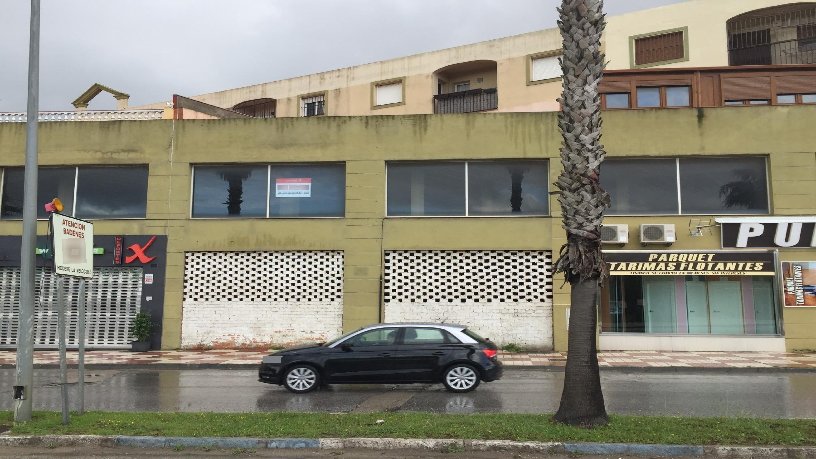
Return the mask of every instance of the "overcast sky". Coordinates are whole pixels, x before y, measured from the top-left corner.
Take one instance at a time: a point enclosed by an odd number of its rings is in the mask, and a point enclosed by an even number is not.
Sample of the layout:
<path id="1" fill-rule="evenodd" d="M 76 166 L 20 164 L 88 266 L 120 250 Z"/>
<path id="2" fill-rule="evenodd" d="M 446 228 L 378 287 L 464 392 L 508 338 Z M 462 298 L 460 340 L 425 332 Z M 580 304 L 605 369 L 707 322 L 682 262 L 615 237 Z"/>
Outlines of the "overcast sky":
<path id="1" fill-rule="evenodd" d="M 293 77 L 555 27 L 557 0 L 41 0 L 40 110 L 72 110 L 71 102 L 96 82 L 131 95 L 131 107 L 170 99 L 173 93 L 188 96 Z M 0 47 L 0 112 L 26 110 L 30 5 L 29 0 L 1 0 L 0 5 L 0 28 L 3 43 Z M 611 15 L 678 2 L 684 0 L 606 0 L 605 11 Z M 103 93 L 90 104 L 90 109 L 116 108 L 113 98 Z"/>

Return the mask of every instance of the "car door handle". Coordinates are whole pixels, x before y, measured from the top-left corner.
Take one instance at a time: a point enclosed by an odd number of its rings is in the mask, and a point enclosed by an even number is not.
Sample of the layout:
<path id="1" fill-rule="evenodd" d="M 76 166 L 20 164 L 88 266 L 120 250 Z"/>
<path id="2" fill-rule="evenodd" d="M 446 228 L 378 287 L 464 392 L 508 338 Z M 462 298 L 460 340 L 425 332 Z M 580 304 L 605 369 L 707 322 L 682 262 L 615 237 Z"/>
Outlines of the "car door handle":
<path id="1" fill-rule="evenodd" d="M 382 357 L 390 357 L 391 355 L 391 353 L 389 352 L 384 352 L 379 355 Z"/>
<path id="2" fill-rule="evenodd" d="M 444 355 L 447 354 L 443 351 L 437 351 L 432 353 L 433 355 L 438 356 Z"/>

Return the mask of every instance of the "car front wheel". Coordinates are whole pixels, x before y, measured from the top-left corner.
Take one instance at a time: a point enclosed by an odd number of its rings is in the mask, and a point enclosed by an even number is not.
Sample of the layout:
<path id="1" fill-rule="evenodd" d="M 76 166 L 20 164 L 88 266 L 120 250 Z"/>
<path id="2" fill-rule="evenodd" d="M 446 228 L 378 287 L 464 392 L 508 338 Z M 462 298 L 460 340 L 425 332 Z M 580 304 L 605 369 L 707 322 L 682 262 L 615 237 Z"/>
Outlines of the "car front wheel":
<path id="1" fill-rule="evenodd" d="M 305 393 L 313 390 L 319 386 L 320 378 L 316 369 L 309 365 L 295 365 L 286 372 L 284 379 L 284 386 L 290 391 L 296 393 Z"/>
<path id="2" fill-rule="evenodd" d="M 480 384 L 480 377 L 477 370 L 473 366 L 466 364 L 455 364 L 447 369 L 444 373 L 443 378 L 443 383 L 447 390 L 460 393 L 474 390 Z"/>

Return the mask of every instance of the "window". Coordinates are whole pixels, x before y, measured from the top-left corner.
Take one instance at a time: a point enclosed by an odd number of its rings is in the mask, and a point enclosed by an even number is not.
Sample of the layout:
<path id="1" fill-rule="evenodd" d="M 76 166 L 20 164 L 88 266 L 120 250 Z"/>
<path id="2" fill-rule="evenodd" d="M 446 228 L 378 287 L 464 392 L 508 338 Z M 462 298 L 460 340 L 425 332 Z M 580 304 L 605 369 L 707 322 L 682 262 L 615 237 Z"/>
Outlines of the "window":
<path id="1" fill-rule="evenodd" d="M 545 81 L 562 77 L 562 71 L 557 56 L 551 56 L 549 57 L 532 57 L 530 63 L 530 82 L 536 82 Z"/>
<path id="2" fill-rule="evenodd" d="M 743 280 L 738 276 L 611 276 L 604 286 L 601 317 L 603 332 L 640 333 L 751 335 L 772 335 L 777 333 L 776 304 L 774 294 L 773 279 L 767 276 L 746 276 L 752 279 Z"/>
<path id="3" fill-rule="evenodd" d="M 209 166 L 196 166 L 193 171 L 194 180 L 193 185 L 192 218 L 267 218 L 343 217 L 345 210 L 345 169 L 343 164 L 279 164 L 275 165 Z"/>
<path id="4" fill-rule="evenodd" d="M 548 174 L 546 161 L 507 160 L 503 161 L 481 161 L 438 163 L 393 163 L 388 165 L 387 178 L 387 215 L 392 216 L 522 216 L 547 215 L 549 211 Z"/>
<path id="5" fill-rule="evenodd" d="M 608 93 L 603 95 L 604 104 L 606 109 L 626 109 L 630 108 L 629 93 Z"/>
<path id="6" fill-rule="evenodd" d="M 781 94 L 776 96 L 776 104 L 809 104 L 816 103 L 816 94 Z"/>
<path id="7" fill-rule="evenodd" d="M 445 330 L 433 328 L 409 327 L 405 329 L 403 340 L 404 344 L 418 345 L 429 344 L 435 344 L 458 343 L 459 341 Z"/>
<path id="8" fill-rule="evenodd" d="M 770 99 L 745 99 L 743 100 L 729 99 L 725 101 L 725 106 L 740 106 L 761 105 L 770 105 Z"/>
<path id="9" fill-rule="evenodd" d="M 679 209 L 677 198 L 677 176 L 676 161 L 672 159 L 608 159 L 601 164 L 601 185 L 612 196 L 612 202 L 607 214 L 677 214 Z"/>
<path id="10" fill-rule="evenodd" d="M 264 166 L 195 166 L 194 171 L 192 210 L 192 216 L 198 218 L 218 218 L 229 217 L 233 218 L 266 217 L 267 180 L 268 168 Z"/>
<path id="11" fill-rule="evenodd" d="M 398 332 L 398 328 L 380 328 L 361 333 L 342 343 L 341 346 L 347 344 L 356 347 L 393 345 L 396 343 L 396 339 Z"/>
<path id="12" fill-rule="evenodd" d="M 685 42 L 687 32 L 687 28 L 673 30 L 632 37 L 630 40 L 630 46 L 633 47 L 632 56 L 632 67 L 659 65 L 688 59 Z"/>
<path id="13" fill-rule="evenodd" d="M 400 104 L 403 103 L 403 82 L 401 81 L 394 81 L 374 84 L 374 106 L 380 106 Z"/>
<path id="14" fill-rule="evenodd" d="M 109 167 L 103 166 L 83 166 L 79 167 L 41 167 L 38 172 L 37 219 L 47 219 L 48 215 L 42 205 L 57 196 L 65 206 L 64 214 L 84 219 L 146 218 L 148 166 Z M 5 168 L 3 181 L 1 218 L 12 219 L 21 219 L 23 211 L 24 168 Z"/>
<path id="15" fill-rule="evenodd" d="M 642 108 L 657 107 L 661 107 L 660 98 L 660 87 L 638 87 L 636 92 L 637 96 L 637 106 Z"/>
<path id="16" fill-rule="evenodd" d="M 627 159 L 609 159 L 602 164 L 601 185 L 611 194 L 612 202 L 608 215 L 685 214 L 765 214 L 769 212 L 768 190 L 765 159 L 760 157 L 738 157 L 734 158 Z"/>
<path id="17" fill-rule="evenodd" d="M 325 115 L 324 105 L 325 94 L 317 94 L 319 95 L 303 96 L 300 100 L 300 111 L 302 117 L 317 116 Z"/>
<path id="18" fill-rule="evenodd" d="M 691 106 L 690 86 L 671 86 L 665 88 L 666 107 L 687 107 Z"/>
<path id="19" fill-rule="evenodd" d="M 816 51 L 816 23 L 806 24 L 797 26 L 797 36 L 798 48 L 800 52 L 811 51 Z"/>
<path id="20" fill-rule="evenodd" d="M 683 158 L 679 160 L 680 194 L 682 199 L 681 212 L 685 214 L 762 214 L 769 213 L 765 158 L 746 158 Z"/>
<path id="21" fill-rule="evenodd" d="M 464 82 L 459 82 L 454 84 L 454 92 L 461 92 L 468 91 L 470 88 L 470 82 L 468 81 L 462 81 Z"/>

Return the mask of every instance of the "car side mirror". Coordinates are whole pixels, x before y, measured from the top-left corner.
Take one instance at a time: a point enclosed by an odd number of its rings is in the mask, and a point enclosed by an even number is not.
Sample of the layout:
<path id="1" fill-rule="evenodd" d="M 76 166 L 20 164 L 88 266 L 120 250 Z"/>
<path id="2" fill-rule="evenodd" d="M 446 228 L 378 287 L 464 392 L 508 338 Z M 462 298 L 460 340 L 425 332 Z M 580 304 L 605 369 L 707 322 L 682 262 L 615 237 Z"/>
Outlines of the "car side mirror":
<path id="1" fill-rule="evenodd" d="M 341 349 L 346 352 L 348 352 L 352 350 L 352 345 L 347 343 L 341 345 Z"/>

